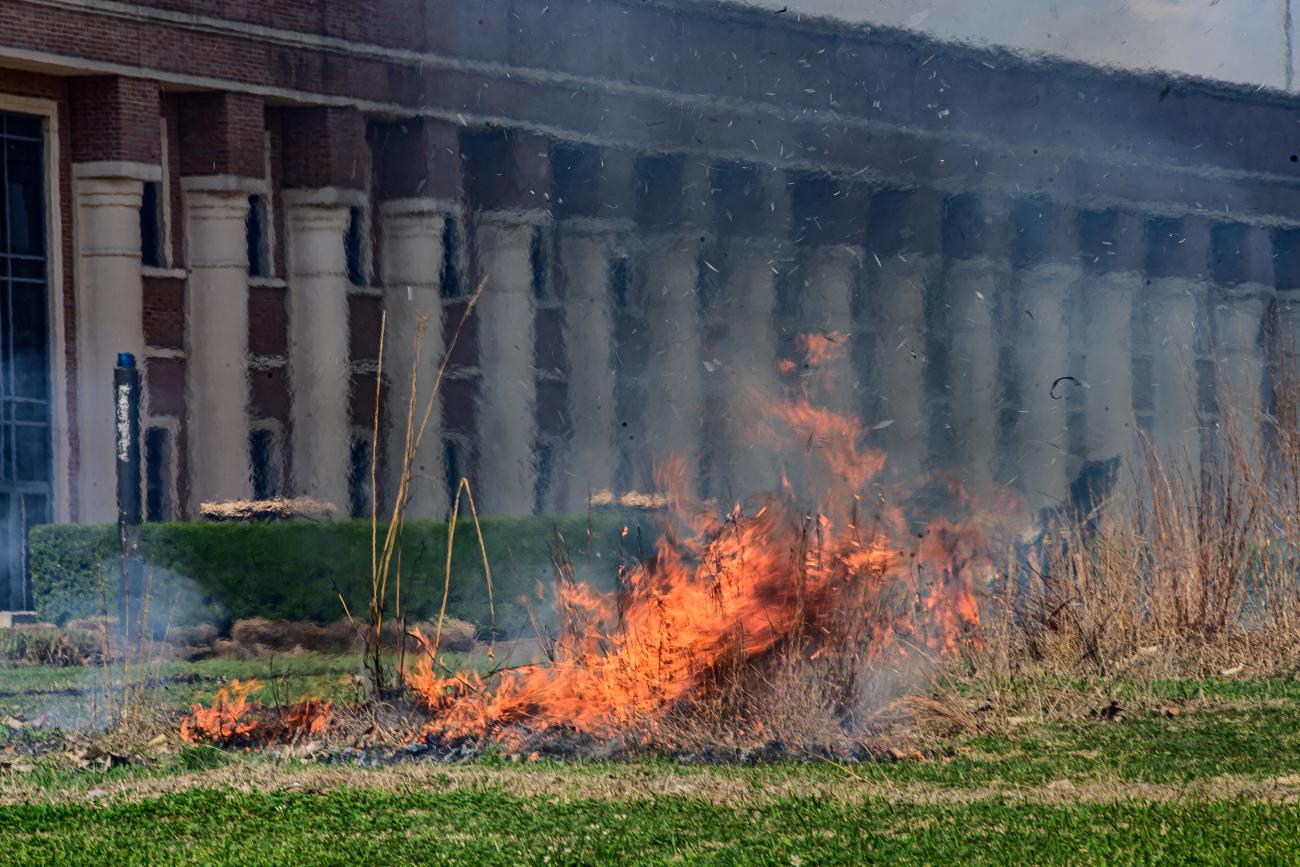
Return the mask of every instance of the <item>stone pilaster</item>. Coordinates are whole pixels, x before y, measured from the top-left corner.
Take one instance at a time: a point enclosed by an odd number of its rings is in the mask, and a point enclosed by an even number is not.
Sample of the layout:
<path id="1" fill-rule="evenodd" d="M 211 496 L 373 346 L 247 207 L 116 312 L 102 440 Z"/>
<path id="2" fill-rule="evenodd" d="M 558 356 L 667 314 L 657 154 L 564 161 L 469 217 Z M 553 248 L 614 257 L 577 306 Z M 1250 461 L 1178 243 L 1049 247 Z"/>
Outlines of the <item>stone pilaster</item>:
<path id="1" fill-rule="evenodd" d="M 611 273 L 617 239 L 626 232 L 631 223 L 584 218 L 561 220 L 558 238 L 559 265 L 564 277 L 564 337 L 568 360 L 568 401 L 572 430 L 566 464 L 565 502 L 571 510 L 585 506 L 590 492 L 614 487 L 618 458 L 616 443 L 616 379 L 613 366 L 614 314 L 610 293 Z"/>
<path id="2" fill-rule="evenodd" d="M 361 193 L 334 188 L 286 190 L 285 196 L 288 257 L 289 371 L 292 394 L 292 470 L 294 492 L 330 502 L 344 515 L 349 503 L 348 478 L 350 441 L 349 384 L 348 278 L 344 240 L 351 208 L 365 204 Z"/>
<path id="3" fill-rule="evenodd" d="M 635 163 L 635 212 L 639 234 L 631 258 L 632 292 L 644 317 L 643 406 L 641 413 L 643 432 L 635 484 L 649 491 L 655 484 L 653 468 L 670 458 L 682 461 L 684 488 L 693 495 L 700 487 L 705 430 L 699 279 L 702 253 L 710 241 L 707 219 L 710 202 L 707 166 L 681 155 L 640 156 Z M 624 355 L 623 364 L 636 364 L 638 359 Z"/>
<path id="4" fill-rule="evenodd" d="M 1253 459 L 1259 455 L 1266 359 L 1264 350 L 1265 322 L 1273 296 L 1274 270 L 1268 233 L 1265 229 L 1238 224 L 1220 224 L 1213 227 L 1211 239 L 1211 272 L 1215 284 L 1214 317 L 1217 400 L 1220 420 L 1239 436 Z"/>
<path id="5" fill-rule="evenodd" d="M 532 246 L 534 231 L 550 218 L 541 210 L 487 211 L 479 213 L 475 227 L 480 268 L 487 281 L 475 315 L 478 319 L 480 388 L 478 400 L 479 510 L 486 514 L 521 515 L 533 512 L 537 474 L 533 451 L 536 434 L 535 407 L 537 392 L 534 358 L 535 322 Z"/>
<path id="6" fill-rule="evenodd" d="M 444 352 L 441 292 L 444 229 L 448 216 L 459 215 L 458 203 L 430 198 L 389 199 L 380 205 L 381 269 L 385 282 L 384 301 L 387 319 L 383 367 L 388 386 L 387 425 L 384 432 L 387 469 L 392 479 L 390 490 L 396 493 L 406 461 L 408 426 L 413 447 L 433 391 Z M 411 518 L 443 518 L 449 506 L 441 444 L 441 406 L 433 406 L 418 449 L 411 454 L 407 514 Z"/>
<path id="7" fill-rule="evenodd" d="M 1134 402 L 1133 307 L 1143 291 L 1141 226 L 1135 216 L 1117 211 L 1087 211 L 1079 214 L 1080 245 L 1085 276 L 1075 287 L 1073 310 L 1079 326 L 1071 332 L 1076 342 L 1074 354 L 1082 366 L 1084 385 L 1082 392 L 1083 450 L 1080 460 L 1105 461 L 1119 457 L 1122 474 L 1132 476 L 1136 442 L 1133 428 Z"/>
<path id="8" fill-rule="evenodd" d="M 249 355 L 248 278 L 246 227 L 250 193 L 261 191 L 261 183 L 229 177 L 190 177 L 183 180 L 189 273 L 186 296 L 188 401 L 187 446 L 188 451 L 190 514 L 196 514 L 202 502 L 249 498 L 251 492 L 248 359 Z"/>
<path id="9" fill-rule="evenodd" d="M 1063 381 L 1056 391 L 1052 386 L 1063 376 L 1082 377 L 1082 371 L 1071 370 L 1067 311 L 1071 288 L 1082 278 L 1075 213 L 1047 199 L 1027 199 L 1016 202 L 1013 211 L 1013 260 L 1018 302 L 1007 314 L 1015 320 L 1013 349 L 1017 397 L 1013 435 L 1018 447 L 1008 469 L 1019 474 L 1018 486 L 1032 512 L 1059 504 L 1065 496 L 1069 470 L 1068 395 L 1079 387 L 1074 381 Z"/>
<path id="10" fill-rule="evenodd" d="M 872 360 L 876 423 L 890 423 L 872 434 L 872 446 L 885 449 L 888 473 L 903 481 L 916 480 L 922 474 L 928 453 L 929 411 L 925 397 L 926 344 L 925 295 L 940 276 L 940 242 L 941 198 L 929 190 L 882 190 L 872 196 L 863 284 L 869 312 L 876 331 L 875 350 Z"/>
<path id="11" fill-rule="evenodd" d="M 945 205 L 943 246 L 945 262 L 942 284 L 948 353 L 949 424 L 948 437 L 950 467 L 971 493 L 986 493 L 992 488 L 998 456 L 998 421 L 1001 404 L 999 390 L 999 342 L 994 319 L 994 306 L 1010 281 L 1006 242 L 1006 215 L 999 202 L 970 194 L 952 196 Z"/>
<path id="12" fill-rule="evenodd" d="M 134 163 L 81 163 L 74 166 L 74 197 L 77 210 L 78 409 L 80 448 L 79 518 L 86 522 L 102 523 L 116 521 L 116 496 L 114 434 L 115 416 L 112 376 L 118 352 L 131 352 L 142 365 L 144 355 L 143 306 L 139 209 L 142 201 L 143 182 L 160 178 L 159 166 Z"/>
<path id="13" fill-rule="evenodd" d="M 1202 423 L 1199 410 L 1198 341 L 1198 314 L 1209 295 L 1205 275 L 1208 262 L 1208 229 L 1193 221 L 1152 218 L 1146 222 L 1147 272 L 1146 302 L 1150 305 L 1150 349 L 1152 360 L 1152 439 L 1161 454 L 1179 466 L 1199 467 Z"/>
<path id="14" fill-rule="evenodd" d="M 719 407 L 724 423 L 718 428 L 723 442 L 710 444 L 719 456 L 719 473 L 734 499 L 777 490 L 780 481 L 778 457 L 770 442 L 763 439 L 762 428 L 768 405 L 782 398 L 778 375 L 778 341 L 775 324 L 776 283 L 780 269 L 789 269 L 789 243 L 774 237 L 737 238 L 730 242 L 723 289 L 726 334 L 718 350 L 728 375 L 720 382 Z"/>
<path id="15" fill-rule="evenodd" d="M 690 229 L 675 233 L 657 233 L 644 240 L 635 261 L 635 278 L 644 308 L 646 334 L 644 435 L 653 462 L 677 457 L 683 461 L 687 490 L 694 491 L 699 477 L 703 438 L 703 391 L 697 281 L 702 242 L 699 233 Z M 639 482 L 648 489 L 654 480 L 647 475 Z"/>

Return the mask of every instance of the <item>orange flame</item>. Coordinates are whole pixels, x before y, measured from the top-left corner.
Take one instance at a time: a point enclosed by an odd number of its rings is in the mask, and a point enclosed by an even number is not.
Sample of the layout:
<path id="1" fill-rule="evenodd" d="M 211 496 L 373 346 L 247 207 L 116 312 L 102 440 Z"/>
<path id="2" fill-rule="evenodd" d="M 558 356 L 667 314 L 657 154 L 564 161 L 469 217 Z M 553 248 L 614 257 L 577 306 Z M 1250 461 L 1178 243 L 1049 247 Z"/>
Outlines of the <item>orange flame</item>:
<path id="1" fill-rule="evenodd" d="M 598 737 L 612 737 L 637 724 L 654 723 L 669 707 L 702 694 L 719 665 L 757 659 L 781 647 L 804 646 L 810 660 L 820 658 L 829 646 L 843 654 L 876 655 L 904 641 L 942 653 L 955 652 L 978 627 L 980 612 L 970 579 L 986 548 L 981 533 L 972 526 L 937 520 L 918 544 L 903 511 L 884 495 L 885 454 L 865 448 L 868 431 L 858 418 L 813 406 L 800 389 L 781 403 L 760 400 L 767 420 L 759 434 L 765 441 L 788 444 L 782 465 L 783 494 L 746 513 L 739 504 L 726 514 L 690 498 L 680 460 L 664 461 L 656 477 L 675 518 L 650 559 L 626 569 L 618 592 L 602 593 L 585 584 L 564 580 L 554 589 L 559 635 L 549 649 L 550 662 L 504 672 L 491 684 L 478 674 L 446 671 L 430 646 L 406 680 L 434 716 L 424 734 L 448 739 L 477 734 L 506 736 L 515 725 L 534 732 L 562 726 Z M 844 350 L 842 335 L 801 339 L 809 368 L 822 367 Z M 822 503 L 817 513 L 797 508 L 794 489 L 811 490 Z"/>
<path id="2" fill-rule="evenodd" d="M 328 731 L 334 720 L 330 702 L 315 698 L 305 698 L 277 714 L 251 700 L 251 696 L 263 689 L 263 683 L 254 679 L 242 681 L 236 679 L 215 691 L 209 706 L 194 703 L 189 714 L 181 719 L 180 734 L 183 740 L 191 744 L 229 745 L 233 743 L 289 741 L 301 736 L 319 736 Z"/>
<path id="3" fill-rule="evenodd" d="M 210 743 L 225 743 L 247 734 L 255 728 L 257 723 L 249 716 L 256 706 L 248 700 L 250 695 L 261 690 L 264 686 L 257 680 L 242 681 L 235 679 L 215 692 L 209 708 L 198 704 L 191 705 L 191 714 L 181 720 L 180 731 L 182 739 L 191 744 Z"/>

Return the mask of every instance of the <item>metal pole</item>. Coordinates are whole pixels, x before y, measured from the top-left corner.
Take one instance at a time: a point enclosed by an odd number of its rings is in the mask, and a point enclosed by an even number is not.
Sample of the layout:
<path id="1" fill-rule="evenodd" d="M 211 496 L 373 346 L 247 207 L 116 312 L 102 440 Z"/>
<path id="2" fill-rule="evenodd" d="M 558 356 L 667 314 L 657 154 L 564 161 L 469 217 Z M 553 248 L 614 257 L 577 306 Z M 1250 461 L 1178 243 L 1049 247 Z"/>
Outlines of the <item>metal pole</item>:
<path id="1" fill-rule="evenodd" d="M 117 487 L 118 529 L 121 563 L 122 592 L 119 606 L 120 628 L 125 648 L 129 647 L 131 618 L 136 612 L 139 602 L 138 574 L 141 570 L 139 560 L 139 525 L 141 521 L 140 428 L 140 374 L 133 354 L 119 352 L 113 378 L 115 417 L 115 462 Z"/>

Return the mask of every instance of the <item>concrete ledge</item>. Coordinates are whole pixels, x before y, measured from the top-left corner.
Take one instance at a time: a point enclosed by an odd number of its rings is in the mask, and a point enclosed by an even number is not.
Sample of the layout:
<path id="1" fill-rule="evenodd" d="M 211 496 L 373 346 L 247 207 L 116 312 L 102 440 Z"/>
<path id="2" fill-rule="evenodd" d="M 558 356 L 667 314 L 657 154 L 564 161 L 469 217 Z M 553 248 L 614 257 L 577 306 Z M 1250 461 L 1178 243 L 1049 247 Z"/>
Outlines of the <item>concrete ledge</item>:
<path id="1" fill-rule="evenodd" d="M 181 180 L 181 189 L 185 192 L 205 192 L 256 195 L 265 195 L 268 190 L 264 179 L 230 175 L 185 176 Z"/>
<path id="2" fill-rule="evenodd" d="M 464 210 L 460 202 L 443 198 L 431 197 L 393 199 L 382 201 L 379 205 L 380 214 L 384 217 L 423 214 L 459 216 Z"/>
<path id="3" fill-rule="evenodd" d="M 364 191 L 334 187 L 325 188 L 289 189 L 283 192 L 284 203 L 287 208 L 302 207 L 318 207 L 322 208 L 341 207 L 367 207 L 368 203 L 367 195 Z"/>
<path id="4" fill-rule="evenodd" d="M 149 182 L 161 182 L 162 174 L 160 165 L 121 161 L 94 161 L 73 164 L 73 177 L 80 179 L 106 179 L 125 178 Z"/>

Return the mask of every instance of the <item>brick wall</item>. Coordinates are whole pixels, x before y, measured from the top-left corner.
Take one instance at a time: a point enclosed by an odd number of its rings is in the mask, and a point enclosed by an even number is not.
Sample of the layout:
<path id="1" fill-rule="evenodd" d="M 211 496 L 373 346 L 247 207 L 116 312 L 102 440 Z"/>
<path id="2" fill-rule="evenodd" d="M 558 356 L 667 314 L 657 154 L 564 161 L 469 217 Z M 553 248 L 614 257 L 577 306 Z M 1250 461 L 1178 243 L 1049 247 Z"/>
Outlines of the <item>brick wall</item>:
<path id="1" fill-rule="evenodd" d="M 72 81 L 69 86 L 72 123 L 71 145 L 73 162 L 118 161 L 158 164 L 160 155 L 159 123 L 160 100 L 158 83 L 149 80 L 117 77 L 91 77 Z"/>
<path id="2" fill-rule="evenodd" d="M 265 128 L 263 101 L 253 95 L 229 93 L 187 94 L 179 100 L 180 119 L 181 173 L 188 176 L 231 175 L 259 179 L 263 177 L 265 160 L 264 141 Z"/>

